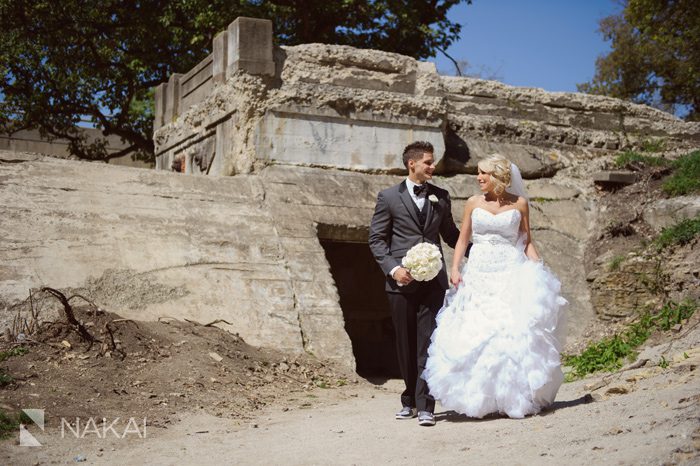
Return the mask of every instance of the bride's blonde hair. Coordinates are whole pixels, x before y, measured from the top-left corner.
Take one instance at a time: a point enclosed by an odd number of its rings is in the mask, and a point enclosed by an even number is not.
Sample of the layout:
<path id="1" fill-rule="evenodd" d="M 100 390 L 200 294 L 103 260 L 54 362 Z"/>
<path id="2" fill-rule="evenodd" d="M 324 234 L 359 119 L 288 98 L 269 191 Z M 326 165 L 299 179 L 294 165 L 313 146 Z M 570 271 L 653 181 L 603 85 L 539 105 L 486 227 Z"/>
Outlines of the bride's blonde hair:
<path id="1" fill-rule="evenodd" d="M 511 184 L 511 162 L 500 154 L 493 154 L 488 157 L 483 159 L 478 162 L 478 168 L 483 172 L 490 174 L 493 186 L 494 186 L 494 193 L 500 197 Z"/>

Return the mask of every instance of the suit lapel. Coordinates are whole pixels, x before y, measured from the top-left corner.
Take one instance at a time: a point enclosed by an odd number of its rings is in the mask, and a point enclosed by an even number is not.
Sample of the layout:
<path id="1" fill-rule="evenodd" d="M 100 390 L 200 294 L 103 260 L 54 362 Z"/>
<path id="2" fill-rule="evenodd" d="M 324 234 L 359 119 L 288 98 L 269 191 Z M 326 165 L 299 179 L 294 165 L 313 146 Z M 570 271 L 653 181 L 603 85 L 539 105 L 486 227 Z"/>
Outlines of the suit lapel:
<path id="1" fill-rule="evenodd" d="M 426 217 L 425 228 L 426 230 L 431 223 L 433 216 L 435 210 L 433 205 L 429 198 L 432 193 L 432 185 L 428 184 L 428 187 L 425 200 L 427 212 L 426 213 Z"/>
<path id="2" fill-rule="evenodd" d="M 420 230 L 420 223 L 415 210 L 415 205 L 408 191 L 407 186 L 405 181 L 402 181 L 399 187 L 399 196 L 402 202 L 406 208 L 410 216 L 414 221 Z"/>

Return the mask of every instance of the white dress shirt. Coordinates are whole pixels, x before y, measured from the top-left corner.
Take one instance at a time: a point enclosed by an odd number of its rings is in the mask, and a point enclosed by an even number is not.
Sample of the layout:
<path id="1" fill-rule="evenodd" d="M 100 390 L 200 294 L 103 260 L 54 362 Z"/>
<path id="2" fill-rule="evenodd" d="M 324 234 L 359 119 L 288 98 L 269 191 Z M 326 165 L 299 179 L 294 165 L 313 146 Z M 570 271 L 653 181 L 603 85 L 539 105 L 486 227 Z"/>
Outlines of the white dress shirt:
<path id="1" fill-rule="evenodd" d="M 414 193 L 414 186 L 423 186 L 413 182 L 408 177 L 405 181 L 408 191 L 414 203 L 415 203 L 419 210 L 423 209 L 426 200 L 427 194 L 427 189 L 423 191 L 419 196 Z M 393 279 L 395 271 L 402 266 L 395 266 L 390 272 L 390 275 Z M 398 283 L 399 286 L 403 286 L 402 284 Z"/>
<path id="2" fill-rule="evenodd" d="M 410 195 L 417 207 L 421 210 L 423 209 L 426 197 L 427 197 L 427 189 L 423 191 L 419 196 L 414 193 L 414 186 L 424 186 L 421 184 L 417 184 L 413 182 L 407 178 L 405 181 Z"/>

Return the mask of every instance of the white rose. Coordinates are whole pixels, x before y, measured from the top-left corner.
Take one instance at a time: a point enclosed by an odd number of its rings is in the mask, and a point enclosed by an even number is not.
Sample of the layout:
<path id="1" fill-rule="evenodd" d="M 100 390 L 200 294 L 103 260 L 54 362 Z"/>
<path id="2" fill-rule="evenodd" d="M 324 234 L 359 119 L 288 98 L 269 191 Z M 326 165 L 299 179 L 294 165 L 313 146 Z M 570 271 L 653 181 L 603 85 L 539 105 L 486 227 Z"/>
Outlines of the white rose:
<path id="1" fill-rule="evenodd" d="M 442 258 L 439 249 L 436 245 L 425 242 L 417 245 L 410 249 L 402 261 L 402 265 L 408 269 L 415 280 L 420 281 L 429 281 L 436 277 L 442 268 Z"/>
<path id="2" fill-rule="evenodd" d="M 433 203 L 437 203 L 439 201 L 437 197 L 433 194 L 429 195 L 431 196 L 428 196 L 429 201 Z"/>

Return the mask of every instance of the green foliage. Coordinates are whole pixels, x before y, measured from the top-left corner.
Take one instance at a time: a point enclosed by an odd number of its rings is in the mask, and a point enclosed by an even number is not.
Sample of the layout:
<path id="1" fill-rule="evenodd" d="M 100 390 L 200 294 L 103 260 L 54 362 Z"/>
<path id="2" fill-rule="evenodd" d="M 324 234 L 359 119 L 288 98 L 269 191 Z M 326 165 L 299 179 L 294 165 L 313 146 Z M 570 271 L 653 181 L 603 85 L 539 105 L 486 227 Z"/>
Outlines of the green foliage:
<path id="1" fill-rule="evenodd" d="M 14 356 L 20 356 L 25 354 L 28 352 L 28 348 L 20 346 L 3 351 L 0 351 L 0 363 L 7 359 Z"/>
<path id="2" fill-rule="evenodd" d="M 646 167 L 670 167 L 672 171 L 671 175 L 666 178 L 662 186 L 663 191 L 672 196 L 677 196 L 691 194 L 700 192 L 700 150 L 689 153 L 673 161 L 659 156 L 649 155 L 635 151 L 629 150 L 618 155 L 614 160 L 614 164 L 617 168 L 638 169 Z"/>
<path id="3" fill-rule="evenodd" d="M 573 380 L 598 371 L 614 371 L 622 367 L 624 361 L 636 357 L 635 349 L 641 345 L 656 331 L 668 331 L 675 325 L 691 317 L 697 308 L 697 303 L 690 301 L 685 301 L 679 304 L 672 302 L 667 303 L 655 314 L 645 310 L 635 322 L 631 323 L 625 331 L 590 345 L 578 355 L 564 355 L 563 363 L 573 369 L 567 374 L 567 380 Z"/>
<path id="4" fill-rule="evenodd" d="M 117 2 L 110 0 L 81 1 L 77 0 L 49 1 L 0 0 L 0 95 L 4 100 L 0 105 L 0 132 L 10 133 L 25 128 L 38 128 L 44 136 L 67 138 L 70 142 L 70 152 L 82 158 L 106 160 L 137 149 L 142 158 L 153 158 L 153 98 L 151 89 L 175 72 L 186 72 L 210 53 L 213 37 L 239 16 L 272 19 L 277 43 L 288 45 L 316 42 L 372 48 L 405 54 L 417 58 L 426 58 L 446 49 L 459 37 L 461 25 L 446 18 L 452 6 L 471 0 L 419 0 L 408 2 L 388 0 L 308 0 L 303 2 L 243 0 L 235 2 L 223 0 L 149 0 L 138 2 Z M 84 119 L 101 130 L 104 136 L 117 135 L 129 144 L 126 150 L 107 155 L 105 138 L 90 142 L 75 126 Z"/>
<path id="5" fill-rule="evenodd" d="M 694 218 L 686 219 L 670 227 L 664 228 L 661 232 L 658 237 L 654 239 L 653 243 L 659 251 L 675 245 L 683 245 L 688 243 L 693 240 L 696 236 L 700 235 L 700 214 Z"/>
<path id="6" fill-rule="evenodd" d="M 628 150 L 620 154 L 615 158 L 614 163 L 617 168 L 630 168 L 648 166 L 652 166 L 657 167 L 670 165 L 670 160 L 656 156 L 645 155 L 635 151 Z"/>
<path id="7" fill-rule="evenodd" d="M 664 150 L 666 145 L 663 139 L 652 139 L 651 140 L 647 140 L 642 143 L 641 151 L 645 152 L 660 152 Z"/>
<path id="8" fill-rule="evenodd" d="M 0 363 L 11 357 L 24 355 L 28 352 L 28 348 L 19 346 L 21 347 L 15 347 L 4 351 L 0 351 Z M 0 367 L 0 388 L 10 384 L 14 382 L 13 378 L 3 370 Z"/>
<path id="9" fill-rule="evenodd" d="M 680 106 L 686 106 L 690 109 L 686 117 L 695 120 L 700 119 L 700 25 L 700 4 L 695 0 L 679 0 L 667 2 L 656 0 L 626 0 L 620 14 L 607 17 L 600 21 L 600 30 L 605 40 L 612 42 L 610 53 L 596 59 L 596 72 L 592 81 L 578 85 L 579 91 L 616 97 L 653 105 L 671 111 Z"/>
<path id="10" fill-rule="evenodd" d="M 677 196 L 691 194 L 700 192 L 700 150 L 699 150 L 683 156 L 673 162 L 673 172 L 664 182 L 662 188 L 666 193 L 672 196 Z"/>
<path id="11" fill-rule="evenodd" d="M 33 421 L 22 410 L 16 415 L 9 414 L 2 410 L 0 410 L 0 439 L 4 439 L 17 433 L 20 424 L 31 424 Z"/>
<path id="12" fill-rule="evenodd" d="M 0 411 L 0 439 L 6 438 L 17 432 L 19 425 L 19 420 L 17 416 L 12 416 L 1 410 Z"/>
<path id="13" fill-rule="evenodd" d="M 12 377 L 3 370 L 0 367 L 0 387 L 5 387 L 3 386 L 8 385 L 14 382 L 14 378 Z"/>
<path id="14" fill-rule="evenodd" d="M 616 255 L 618 256 L 613 257 L 609 263 L 608 266 L 608 270 L 610 271 L 614 271 L 618 270 L 625 258 L 625 256 L 620 255 Z"/>

